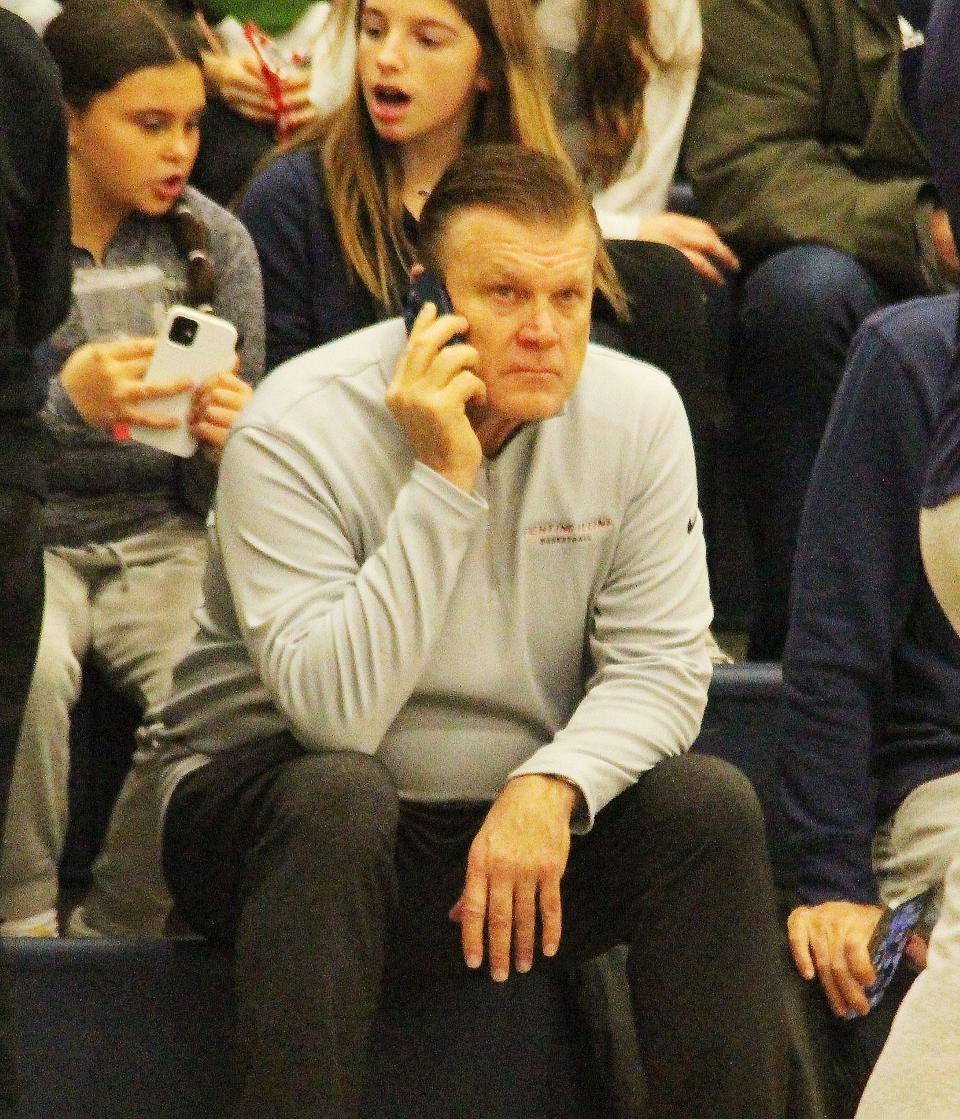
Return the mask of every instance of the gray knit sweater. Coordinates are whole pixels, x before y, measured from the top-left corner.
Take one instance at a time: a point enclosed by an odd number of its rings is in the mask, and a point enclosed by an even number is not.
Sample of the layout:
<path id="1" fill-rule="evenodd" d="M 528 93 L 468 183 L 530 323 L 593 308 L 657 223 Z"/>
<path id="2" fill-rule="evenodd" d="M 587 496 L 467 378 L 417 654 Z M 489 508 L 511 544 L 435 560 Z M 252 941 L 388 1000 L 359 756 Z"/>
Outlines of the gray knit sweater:
<path id="1" fill-rule="evenodd" d="M 89 427 L 76 411 L 61 384 L 59 371 L 72 352 L 88 341 L 76 300 L 65 323 L 37 352 L 38 363 L 50 376 L 50 397 L 43 415 L 58 449 L 50 476 L 50 494 L 43 521 L 44 544 L 50 546 L 112 541 L 153 526 L 179 513 L 205 515 L 215 483 L 215 469 L 200 453 L 187 461 L 135 442 L 117 442 L 112 435 Z M 190 187 L 184 197 L 208 227 L 212 260 L 219 282 L 212 310 L 236 325 L 242 338 L 240 375 L 253 384 L 262 376 L 264 355 L 262 286 L 257 256 L 248 233 L 235 217 Z M 114 268 L 153 263 L 162 269 L 173 302 L 185 291 L 186 262 L 172 241 L 167 221 L 136 213 L 122 223 L 106 251 L 103 266 Z M 77 270 L 97 267 L 88 251 L 73 247 L 73 265 Z"/>

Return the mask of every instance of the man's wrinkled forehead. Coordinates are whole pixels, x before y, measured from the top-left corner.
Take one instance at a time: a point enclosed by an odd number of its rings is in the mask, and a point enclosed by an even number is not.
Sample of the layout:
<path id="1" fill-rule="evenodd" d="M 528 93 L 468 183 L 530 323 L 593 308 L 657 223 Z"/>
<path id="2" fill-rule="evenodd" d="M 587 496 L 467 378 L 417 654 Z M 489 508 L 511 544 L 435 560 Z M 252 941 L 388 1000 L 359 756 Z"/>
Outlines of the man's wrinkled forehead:
<path id="1" fill-rule="evenodd" d="M 478 276 L 524 273 L 533 276 L 556 276 L 588 273 L 592 278 L 597 259 L 598 239 L 592 223 L 584 216 L 577 216 L 572 222 L 560 223 L 548 219 L 528 222 L 493 207 L 470 207 L 451 219 L 444 233 L 442 266 L 445 273 L 452 268 L 461 274 L 465 272 Z"/>

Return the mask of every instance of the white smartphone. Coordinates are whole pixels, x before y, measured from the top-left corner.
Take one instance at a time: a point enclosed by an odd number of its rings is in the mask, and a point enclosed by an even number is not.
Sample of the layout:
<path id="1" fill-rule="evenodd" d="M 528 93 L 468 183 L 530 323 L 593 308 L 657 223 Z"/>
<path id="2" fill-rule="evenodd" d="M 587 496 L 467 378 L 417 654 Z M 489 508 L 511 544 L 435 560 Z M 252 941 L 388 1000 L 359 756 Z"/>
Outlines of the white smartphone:
<path id="1" fill-rule="evenodd" d="M 174 305 L 169 309 L 152 358 L 144 378 L 145 382 L 167 382 L 191 376 L 198 384 L 212 375 L 232 367 L 238 334 L 233 324 L 216 316 L 181 305 Z M 172 396 L 145 402 L 141 406 L 144 410 L 177 417 L 180 421 L 178 428 L 160 429 L 136 425 L 130 425 L 130 438 L 181 457 L 191 457 L 197 449 L 197 442 L 186 427 L 192 393 L 186 391 Z"/>

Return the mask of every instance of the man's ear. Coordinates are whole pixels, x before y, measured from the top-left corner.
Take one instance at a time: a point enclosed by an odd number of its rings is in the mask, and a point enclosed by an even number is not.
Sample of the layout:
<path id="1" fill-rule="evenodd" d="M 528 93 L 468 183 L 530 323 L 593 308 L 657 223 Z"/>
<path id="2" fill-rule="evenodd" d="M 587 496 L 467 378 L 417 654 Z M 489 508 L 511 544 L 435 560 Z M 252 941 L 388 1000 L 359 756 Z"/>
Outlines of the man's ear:
<path id="1" fill-rule="evenodd" d="M 425 267 L 420 263 L 413 263 L 409 270 L 409 275 L 411 282 L 417 280 L 425 271 Z"/>

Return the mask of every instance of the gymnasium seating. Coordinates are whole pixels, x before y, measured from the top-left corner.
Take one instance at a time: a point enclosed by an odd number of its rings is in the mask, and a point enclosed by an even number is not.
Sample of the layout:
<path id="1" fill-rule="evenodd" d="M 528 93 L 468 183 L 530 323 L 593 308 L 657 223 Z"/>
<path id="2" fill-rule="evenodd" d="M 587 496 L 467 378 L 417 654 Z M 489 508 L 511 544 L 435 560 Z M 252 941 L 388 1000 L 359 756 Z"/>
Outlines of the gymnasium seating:
<path id="1" fill-rule="evenodd" d="M 228 960 L 199 940 L 22 940 L 8 942 L 18 1016 L 23 1096 L 18 1119 L 224 1119 L 230 1071 L 232 998 Z M 596 1056 L 599 1050 L 631 1054 L 630 1038 L 615 1036 L 625 1027 L 626 1006 L 613 1006 L 612 1023 L 586 1011 L 567 986 L 536 971 L 499 986 L 476 974 L 422 977 L 387 994 L 374 1045 L 365 1119 L 598 1119 L 612 1115 L 610 1094 L 619 1087 L 609 1065 L 601 1077 Z M 777 793 L 776 755 L 782 724 L 780 713 L 781 674 L 777 665 L 719 665 L 714 677 L 703 731 L 694 748 L 729 759 L 752 779 L 764 806 L 777 877 L 787 880 Z M 622 956 L 607 958 L 607 979 Z M 639 1073 L 630 1097 L 641 1095 Z M 634 1104 L 636 1119 L 643 1115 L 642 1104 Z"/>

